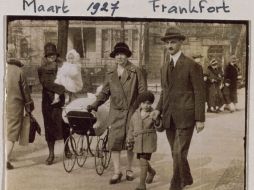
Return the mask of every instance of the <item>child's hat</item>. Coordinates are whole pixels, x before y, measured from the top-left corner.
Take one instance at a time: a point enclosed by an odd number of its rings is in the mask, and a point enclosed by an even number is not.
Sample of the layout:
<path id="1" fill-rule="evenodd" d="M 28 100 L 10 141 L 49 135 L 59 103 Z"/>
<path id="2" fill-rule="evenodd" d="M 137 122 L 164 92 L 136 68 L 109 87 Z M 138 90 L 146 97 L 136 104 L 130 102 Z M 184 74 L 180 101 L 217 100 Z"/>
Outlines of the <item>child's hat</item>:
<path id="1" fill-rule="evenodd" d="M 146 91 L 138 95 L 137 102 L 139 106 L 142 102 L 149 101 L 151 103 L 153 103 L 155 99 L 155 98 L 152 92 L 148 91 Z"/>

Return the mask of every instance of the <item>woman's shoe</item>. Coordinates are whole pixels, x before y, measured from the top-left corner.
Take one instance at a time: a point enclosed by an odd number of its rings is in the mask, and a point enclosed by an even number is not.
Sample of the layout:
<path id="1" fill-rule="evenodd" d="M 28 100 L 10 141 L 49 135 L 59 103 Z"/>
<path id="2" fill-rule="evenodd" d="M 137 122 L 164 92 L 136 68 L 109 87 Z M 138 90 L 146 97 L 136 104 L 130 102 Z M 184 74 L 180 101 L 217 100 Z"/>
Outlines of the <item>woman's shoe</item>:
<path id="1" fill-rule="evenodd" d="M 52 165 L 54 160 L 54 155 L 52 154 L 51 153 L 46 161 L 46 165 Z"/>
<path id="2" fill-rule="evenodd" d="M 112 184 L 120 183 L 121 181 L 122 175 L 124 174 L 120 173 L 118 174 L 114 174 L 112 178 L 111 178 L 109 183 Z"/>
<path id="3" fill-rule="evenodd" d="M 14 167 L 9 161 L 6 163 L 7 170 L 11 170 L 15 168 Z"/>
<path id="4" fill-rule="evenodd" d="M 131 170 L 126 170 L 126 180 L 129 181 L 133 181 L 134 179 L 133 175 L 133 171 Z"/>

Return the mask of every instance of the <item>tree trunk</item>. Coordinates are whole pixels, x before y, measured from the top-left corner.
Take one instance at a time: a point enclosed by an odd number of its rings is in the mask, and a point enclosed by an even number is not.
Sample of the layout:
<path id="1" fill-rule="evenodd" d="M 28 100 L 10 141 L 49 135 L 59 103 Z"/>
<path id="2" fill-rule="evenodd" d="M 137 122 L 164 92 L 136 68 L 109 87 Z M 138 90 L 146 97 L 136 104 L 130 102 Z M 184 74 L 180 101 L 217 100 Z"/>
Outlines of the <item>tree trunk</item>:
<path id="1" fill-rule="evenodd" d="M 62 20 L 58 21 L 58 42 L 57 46 L 58 52 L 60 55 L 60 57 L 65 59 L 65 57 L 67 53 L 67 49 L 68 33 L 69 21 L 67 20 Z"/>

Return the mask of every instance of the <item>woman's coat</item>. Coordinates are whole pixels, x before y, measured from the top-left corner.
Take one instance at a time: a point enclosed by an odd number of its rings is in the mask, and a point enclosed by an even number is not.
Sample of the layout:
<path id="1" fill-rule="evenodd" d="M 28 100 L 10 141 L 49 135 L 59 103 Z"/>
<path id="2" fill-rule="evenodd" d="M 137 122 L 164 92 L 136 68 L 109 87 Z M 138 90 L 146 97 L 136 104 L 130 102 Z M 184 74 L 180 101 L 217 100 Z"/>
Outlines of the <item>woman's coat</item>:
<path id="1" fill-rule="evenodd" d="M 115 69 L 106 73 L 106 80 L 101 91 L 98 96 L 97 99 L 93 105 L 97 107 L 107 101 L 110 96 L 110 107 L 108 119 L 107 123 L 110 127 L 109 140 L 109 149 L 115 151 L 119 151 L 125 149 L 125 143 L 127 135 L 128 127 L 130 118 L 134 111 L 134 104 L 136 99 L 138 95 L 146 90 L 144 79 L 139 68 L 134 65 L 128 61 L 126 68 L 120 80 L 119 78 L 116 69 Z"/>
<path id="2" fill-rule="evenodd" d="M 32 107 L 33 105 L 33 100 L 31 99 L 30 90 L 27 84 L 25 75 L 24 74 L 22 68 L 21 69 L 22 65 L 19 61 L 12 59 L 14 60 L 9 60 L 7 65 L 6 82 L 6 108 L 7 130 L 7 136 L 8 140 L 13 142 L 18 140 L 20 131 L 22 124 L 24 112 L 24 107 L 28 112 L 32 111 L 31 105 Z"/>
<path id="3" fill-rule="evenodd" d="M 55 63 L 50 63 L 50 65 L 44 57 L 43 60 L 42 64 L 38 69 L 38 74 L 40 82 L 43 88 L 42 91 L 42 112 L 44 121 L 45 133 L 46 141 L 53 141 L 57 140 L 62 139 L 63 135 L 63 131 L 62 124 L 63 124 L 62 117 L 62 108 L 61 108 L 64 104 L 64 94 L 65 88 L 61 85 L 54 83 L 56 77 L 59 61 Z M 53 101 L 55 92 L 56 93 L 60 95 L 60 102 L 52 105 L 51 104 Z"/>

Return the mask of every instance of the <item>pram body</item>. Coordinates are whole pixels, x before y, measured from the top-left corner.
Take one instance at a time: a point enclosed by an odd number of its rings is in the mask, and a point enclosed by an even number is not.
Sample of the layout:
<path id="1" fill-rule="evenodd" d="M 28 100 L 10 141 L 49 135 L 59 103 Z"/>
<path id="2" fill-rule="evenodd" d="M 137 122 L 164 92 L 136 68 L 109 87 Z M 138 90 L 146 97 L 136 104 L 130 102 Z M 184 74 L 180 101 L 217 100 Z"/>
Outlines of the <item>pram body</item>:
<path id="1" fill-rule="evenodd" d="M 65 143 L 65 149 L 69 148 L 72 155 L 71 157 L 66 155 L 64 150 L 63 155 L 63 162 L 64 168 L 67 172 L 71 172 L 77 159 L 78 166 L 83 167 L 84 164 L 88 156 L 95 157 L 95 165 L 97 174 L 102 175 L 104 170 L 108 167 L 111 157 L 111 153 L 108 149 L 108 134 L 109 132 L 107 122 L 107 118 L 109 110 L 107 104 L 100 106 L 97 112 L 89 113 L 86 109 L 87 105 L 91 104 L 95 99 L 95 95 L 94 97 L 80 98 L 74 100 L 64 107 L 62 116 L 64 121 L 70 125 L 71 131 L 70 135 Z M 93 139 L 93 135 L 97 137 L 96 143 L 92 143 Z M 95 145 L 94 149 L 90 146 Z"/>

